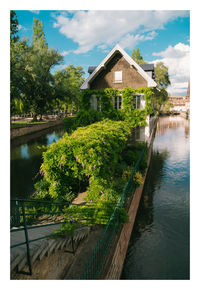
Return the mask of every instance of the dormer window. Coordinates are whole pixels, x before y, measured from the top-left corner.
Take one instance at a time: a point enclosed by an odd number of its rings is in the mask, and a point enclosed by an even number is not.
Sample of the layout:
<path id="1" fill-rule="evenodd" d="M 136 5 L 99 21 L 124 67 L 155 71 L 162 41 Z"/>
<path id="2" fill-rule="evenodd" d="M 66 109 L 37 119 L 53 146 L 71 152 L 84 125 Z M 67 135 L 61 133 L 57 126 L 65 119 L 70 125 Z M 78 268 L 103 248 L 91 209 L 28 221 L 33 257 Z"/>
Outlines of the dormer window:
<path id="1" fill-rule="evenodd" d="M 115 71 L 114 74 L 114 83 L 122 83 L 122 71 Z"/>

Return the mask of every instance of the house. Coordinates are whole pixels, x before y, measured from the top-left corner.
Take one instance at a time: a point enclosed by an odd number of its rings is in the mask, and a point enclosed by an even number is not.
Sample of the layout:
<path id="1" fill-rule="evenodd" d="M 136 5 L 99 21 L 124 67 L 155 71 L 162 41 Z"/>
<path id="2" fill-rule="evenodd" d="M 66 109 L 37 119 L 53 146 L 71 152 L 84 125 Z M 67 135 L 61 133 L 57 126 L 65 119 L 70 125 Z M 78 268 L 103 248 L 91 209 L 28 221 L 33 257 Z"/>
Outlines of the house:
<path id="1" fill-rule="evenodd" d="M 154 64 L 147 64 L 139 65 L 117 44 L 102 61 L 98 66 L 90 66 L 88 70 L 89 74 L 88 78 L 84 82 L 81 87 L 82 90 L 86 89 L 97 90 L 108 88 L 115 88 L 121 90 L 126 87 L 129 87 L 135 89 L 151 87 L 156 88 L 157 85 L 155 81 Z M 140 128 L 137 139 L 143 139 L 147 140 L 151 134 L 150 125 L 152 121 L 148 115 L 146 121 L 148 125 L 144 128 Z M 135 108 L 140 109 L 145 108 L 145 102 L 143 94 L 137 94 L 136 99 Z M 120 95 L 113 100 L 113 105 L 115 109 L 120 109 L 122 106 L 122 99 Z M 96 110 L 100 109 L 98 105 L 98 101 L 94 95 L 91 101 L 91 106 Z M 139 136 L 140 135 L 144 137 Z"/>

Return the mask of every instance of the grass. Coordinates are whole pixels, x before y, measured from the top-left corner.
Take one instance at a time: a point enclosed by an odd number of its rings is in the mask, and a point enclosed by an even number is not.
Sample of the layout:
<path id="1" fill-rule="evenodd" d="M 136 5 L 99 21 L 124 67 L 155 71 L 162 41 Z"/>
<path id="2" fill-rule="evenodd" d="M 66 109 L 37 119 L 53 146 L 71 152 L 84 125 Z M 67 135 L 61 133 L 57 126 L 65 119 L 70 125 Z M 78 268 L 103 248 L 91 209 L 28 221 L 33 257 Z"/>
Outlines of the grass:
<path id="1" fill-rule="evenodd" d="M 19 128 L 30 127 L 41 124 L 48 123 L 45 121 L 32 122 L 20 121 L 13 121 L 15 122 L 11 122 L 11 129 Z"/>

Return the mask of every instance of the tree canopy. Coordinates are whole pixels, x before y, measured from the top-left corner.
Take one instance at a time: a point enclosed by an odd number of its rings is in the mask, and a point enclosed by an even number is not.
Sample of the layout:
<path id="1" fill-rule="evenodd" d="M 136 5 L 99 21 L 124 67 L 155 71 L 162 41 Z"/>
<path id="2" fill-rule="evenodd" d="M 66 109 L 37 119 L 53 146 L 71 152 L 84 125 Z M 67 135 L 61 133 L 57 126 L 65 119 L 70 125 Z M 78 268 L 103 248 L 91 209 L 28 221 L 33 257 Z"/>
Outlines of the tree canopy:
<path id="1" fill-rule="evenodd" d="M 79 66 L 75 67 L 72 65 L 70 65 L 61 70 L 56 71 L 54 75 L 55 83 L 55 94 L 57 99 L 57 103 L 59 103 L 66 112 L 67 108 L 70 111 L 76 111 L 79 109 L 80 101 L 80 87 L 84 81 L 83 77 L 84 73 L 83 68 Z"/>
<path id="2" fill-rule="evenodd" d="M 159 89 L 164 88 L 166 89 L 171 83 L 169 78 L 168 69 L 164 64 L 163 62 L 158 62 L 155 67 L 155 80 L 158 85 Z"/>
<path id="3" fill-rule="evenodd" d="M 39 19 L 34 19 L 33 26 L 33 35 L 32 44 L 28 45 L 28 40 L 16 41 L 11 47 L 11 100 L 14 99 L 13 105 L 18 99 L 18 103 L 22 102 L 24 106 L 22 107 L 27 109 L 34 117 L 35 120 L 37 116 L 45 113 L 51 103 L 54 93 L 54 79 L 51 70 L 53 66 L 60 64 L 63 58 L 58 52 L 53 49 L 49 49 L 44 35 L 42 23 Z"/>
<path id="4" fill-rule="evenodd" d="M 133 49 L 132 56 L 131 54 L 132 59 L 140 65 L 140 64 L 144 64 L 148 62 L 144 61 L 142 56 L 141 56 L 139 48 L 135 49 L 137 50 Z"/>
<path id="5" fill-rule="evenodd" d="M 18 24 L 19 26 L 18 20 L 16 16 L 16 14 L 14 10 L 11 10 L 10 13 L 10 40 L 14 42 L 16 42 L 19 38 L 19 37 L 15 35 L 18 33 Z"/>
<path id="6" fill-rule="evenodd" d="M 42 22 L 38 19 L 33 19 L 33 30 L 31 42 L 29 43 L 28 39 L 24 39 L 20 40 L 16 35 L 18 31 L 18 22 L 15 11 L 11 11 L 11 16 L 10 37 L 11 41 L 10 52 L 10 77 L 11 107 L 11 114 L 24 113 L 31 113 L 36 121 L 37 115 L 41 115 L 57 110 L 55 109 L 61 110 L 73 107 L 75 111 L 78 109 L 80 101 L 80 87 L 83 82 L 83 75 L 84 73 L 82 67 L 75 67 L 72 65 L 67 66 L 65 69 L 57 70 L 54 74 L 52 70 L 54 66 L 62 63 L 63 58 L 59 52 L 51 48 L 49 48 L 46 40 Z"/>

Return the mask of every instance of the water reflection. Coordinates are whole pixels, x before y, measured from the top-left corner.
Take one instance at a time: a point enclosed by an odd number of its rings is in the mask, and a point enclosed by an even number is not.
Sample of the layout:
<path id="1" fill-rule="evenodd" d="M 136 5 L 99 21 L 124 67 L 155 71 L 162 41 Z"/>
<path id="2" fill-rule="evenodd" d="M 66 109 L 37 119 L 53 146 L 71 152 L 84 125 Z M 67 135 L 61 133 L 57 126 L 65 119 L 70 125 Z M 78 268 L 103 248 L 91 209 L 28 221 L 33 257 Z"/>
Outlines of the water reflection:
<path id="1" fill-rule="evenodd" d="M 177 116 L 175 117 L 164 117 L 159 119 L 156 136 L 154 142 L 151 162 L 136 220 L 129 245 L 121 279 L 189 279 L 189 174 L 189 121 Z"/>
<path id="2" fill-rule="evenodd" d="M 28 150 L 29 149 L 27 144 L 22 145 L 20 146 L 21 154 L 21 158 L 29 159 L 30 157 Z"/>
<path id="3" fill-rule="evenodd" d="M 23 136 L 22 138 L 14 139 L 11 143 L 11 176 L 10 180 L 11 184 L 11 196 L 24 197 L 30 196 L 33 192 L 34 188 L 34 184 L 39 178 L 38 172 L 42 161 L 42 153 L 44 150 L 42 147 L 44 144 L 45 146 L 57 141 L 65 132 L 64 128 L 60 126 L 59 127 L 46 130 L 32 134 L 27 136 Z"/>

